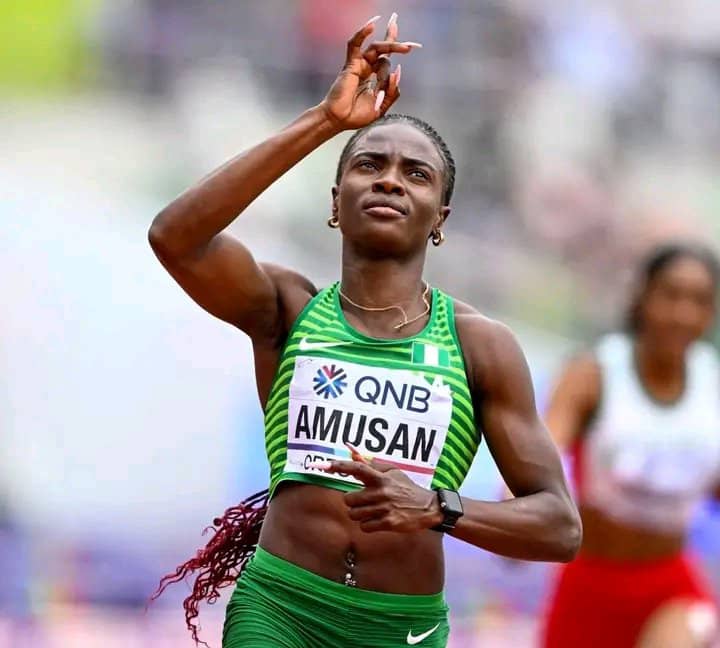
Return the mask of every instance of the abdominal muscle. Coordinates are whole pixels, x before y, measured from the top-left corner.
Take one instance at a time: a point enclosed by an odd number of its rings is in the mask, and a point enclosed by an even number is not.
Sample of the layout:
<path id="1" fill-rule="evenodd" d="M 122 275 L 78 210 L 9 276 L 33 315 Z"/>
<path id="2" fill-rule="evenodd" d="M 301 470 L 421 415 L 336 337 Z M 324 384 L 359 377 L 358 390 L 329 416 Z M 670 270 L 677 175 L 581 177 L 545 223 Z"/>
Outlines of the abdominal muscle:
<path id="1" fill-rule="evenodd" d="M 295 482 L 285 482 L 279 486 L 270 504 L 262 529 L 259 545 L 268 552 L 327 579 L 369 590 L 388 593 L 425 595 L 442 592 L 444 581 L 444 562 L 442 546 L 442 534 L 431 530 L 409 533 L 383 531 L 368 533 L 361 530 L 358 523 L 351 520 L 341 491 L 319 486 Z"/>

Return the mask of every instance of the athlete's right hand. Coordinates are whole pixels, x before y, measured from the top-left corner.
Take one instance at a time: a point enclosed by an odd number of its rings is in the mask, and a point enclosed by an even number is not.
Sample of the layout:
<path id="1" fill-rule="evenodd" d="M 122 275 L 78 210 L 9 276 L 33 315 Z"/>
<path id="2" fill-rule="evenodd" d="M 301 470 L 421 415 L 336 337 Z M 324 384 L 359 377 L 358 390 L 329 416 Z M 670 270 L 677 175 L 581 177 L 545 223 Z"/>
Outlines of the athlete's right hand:
<path id="1" fill-rule="evenodd" d="M 411 42 L 395 42 L 394 37 L 398 27 L 389 25 L 386 40 L 373 42 L 363 50 L 363 43 L 374 30 L 374 24 L 379 17 L 375 17 L 369 21 L 348 40 L 346 60 L 342 70 L 330 89 L 321 106 L 328 119 L 340 130 L 348 130 L 364 127 L 385 113 L 399 97 L 400 66 L 388 77 L 382 73 L 388 64 L 385 56 L 393 53 L 406 54 L 421 44 Z M 384 92 L 384 96 L 376 107 L 379 92 Z M 378 75 L 382 81 L 376 83 Z"/>

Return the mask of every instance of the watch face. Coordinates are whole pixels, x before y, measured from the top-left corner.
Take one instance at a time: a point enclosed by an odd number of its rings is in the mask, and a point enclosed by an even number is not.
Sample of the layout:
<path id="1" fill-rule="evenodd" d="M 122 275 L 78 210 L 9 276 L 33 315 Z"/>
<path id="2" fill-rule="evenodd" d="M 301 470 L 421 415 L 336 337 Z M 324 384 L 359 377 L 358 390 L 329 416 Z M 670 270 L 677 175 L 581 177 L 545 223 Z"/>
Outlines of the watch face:
<path id="1" fill-rule="evenodd" d="M 446 505 L 444 508 L 445 514 L 451 513 L 459 516 L 463 514 L 463 509 L 461 499 L 457 492 L 443 489 L 442 492 L 442 499 Z"/>

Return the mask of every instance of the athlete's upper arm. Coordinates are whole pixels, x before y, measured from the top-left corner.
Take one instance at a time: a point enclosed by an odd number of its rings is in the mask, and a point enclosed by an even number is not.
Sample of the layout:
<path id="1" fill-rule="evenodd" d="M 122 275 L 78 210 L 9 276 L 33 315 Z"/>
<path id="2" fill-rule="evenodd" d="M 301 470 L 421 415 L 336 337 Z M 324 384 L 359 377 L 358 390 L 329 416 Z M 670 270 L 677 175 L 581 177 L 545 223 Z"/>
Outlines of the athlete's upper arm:
<path id="1" fill-rule="evenodd" d="M 467 363 L 470 382 L 477 416 L 491 453 L 507 485 L 515 496 L 527 495 L 541 491 L 551 491 L 567 497 L 567 490 L 558 453 L 537 412 L 533 387 L 527 362 L 514 335 L 503 325 L 477 315 L 468 317 L 464 326 L 458 327 Z"/>
<path id="2" fill-rule="evenodd" d="M 278 284 L 283 281 L 296 283 L 299 290 L 310 289 L 309 282 L 295 273 L 269 272 L 267 268 L 256 262 L 249 250 L 236 238 L 226 233 L 221 233 L 213 237 L 208 244 L 188 254 L 180 255 L 174 254 L 163 245 L 162 232 L 152 227 L 149 234 L 151 246 L 163 265 L 190 297 L 211 314 L 241 329 L 257 342 L 278 340 L 282 337 L 284 309 L 281 299 L 287 288 Z"/>
<path id="3" fill-rule="evenodd" d="M 600 368 L 594 355 L 587 353 L 573 358 L 564 368 L 552 392 L 546 414 L 545 421 L 556 444 L 563 449 L 570 447 L 574 441 L 582 435 L 596 410 L 601 396 L 601 379 Z"/>

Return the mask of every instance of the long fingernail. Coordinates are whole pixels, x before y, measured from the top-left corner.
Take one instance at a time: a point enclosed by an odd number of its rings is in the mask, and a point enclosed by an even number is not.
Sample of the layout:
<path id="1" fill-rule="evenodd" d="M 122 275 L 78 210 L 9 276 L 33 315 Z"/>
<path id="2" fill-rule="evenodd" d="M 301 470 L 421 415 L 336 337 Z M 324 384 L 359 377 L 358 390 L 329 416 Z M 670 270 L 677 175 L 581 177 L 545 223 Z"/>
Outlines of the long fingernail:
<path id="1" fill-rule="evenodd" d="M 375 112 L 379 111 L 385 97 L 385 92 L 384 90 L 380 90 L 377 95 L 375 103 Z"/>
<path id="2" fill-rule="evenodd" d="M 401 72 L 402 72 L 401 68 L 401 64 L 398 64 L 395 71 L 396 77 L 396 85 L 399 85 L 401 77 Z"/>
<path id="3" fill-rule="evenodd" d="M 333 464 L 329 461 L 313 461 L 315 462 L 310 462 L 306 465 L 310 468 L 313 468 L 323 470 L 328 470 Z"/>
<path id="4" fill-rule="evenodd" d="M 371 19 L 366 22 L 363 28 L 365 28 L 374 23 L 378 21 L 381 17 L 382 16 L 378 15 L 371 18 Z"/>
<path id="5" fill-rule="evenodd" d="M 421 48 L 424 46 L 420 43 L 416 42 L 406 41 L 399 44 L 411 47 Z"/>
<path id="6" fill-rule="evenodd" d="M 395 12 L 393 12 L 387 24 L 388 30 L 392 25 L 396 24 L 398 18 L 398 14 Z"/>
<path id="7" fill-rule="evenodd" d="M 352 459 L 359 461 L 366 462 L 365 458 L 361 455 L 357 448 L 351 444 L 345 441 L 345 446 L 350 450 Z"/>

